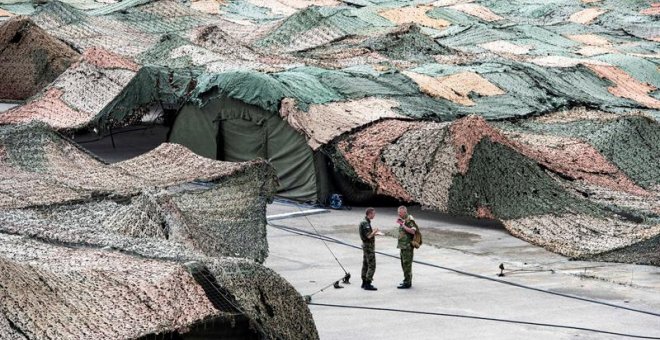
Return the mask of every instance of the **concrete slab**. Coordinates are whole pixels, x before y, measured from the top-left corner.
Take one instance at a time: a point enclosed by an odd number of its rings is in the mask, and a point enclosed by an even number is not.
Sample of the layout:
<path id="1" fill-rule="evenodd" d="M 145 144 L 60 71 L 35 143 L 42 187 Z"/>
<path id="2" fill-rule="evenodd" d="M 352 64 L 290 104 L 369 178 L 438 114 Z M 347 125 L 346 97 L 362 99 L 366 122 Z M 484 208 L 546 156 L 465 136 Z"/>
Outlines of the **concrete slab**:
<path id="1" fill-rule="evenodd" d="M 413 289 L 400 291 L 394 287 L 403 279 L 399 259 L 377 255 L 377 268 L 374 281 L 379 290 L 371 293 L 360 289 L 361 250 L 333 243 L 327 244 L 352 276 L 352 283 L 341 289 L 330 288 L 311 296 L 314 303 L 390 308 L 496 318 L 597 329 L 603 331 L 660 337 L 660 317 L 516 287 L 418 264 L 413 265 Z M 453 218 L 433 213 L 410 209 L 424 231 L 425 243 L 415 254 L 415 259 L 497 279 L 498 265 L 503 262 L 508 274 L 501 280 L 633 308 L 660 313 L 660 268 L 625 264 L 574 261 L 514 238 L 496 223 Z M 342 308 L 310 305 L 321 339 L 472 339 L 477 338 L 500 339 L 618 339 L 622 337 L 602 333 L 452 317 Z M 311 294 L 343 276 L 343 271 L 320 240 L 294 234 L 271 226 L 268 230 L 270 254 L 265 264 L 281 274 L 304 295 Z M 364 214 L 362 207 L 316 215 L 279 220 L 273 223 L 315 232 L 310 223 L 322 234 L 359 246 L 357 226 Z M 376 241 L 378 251 L 398 256 L 394 235 L 396 214 L 395 208 L 379 208 L 373 224 L 387 233 Z M 268 207 L 268 215 L 301 211 L 297 206 L 275 202 Z"/>

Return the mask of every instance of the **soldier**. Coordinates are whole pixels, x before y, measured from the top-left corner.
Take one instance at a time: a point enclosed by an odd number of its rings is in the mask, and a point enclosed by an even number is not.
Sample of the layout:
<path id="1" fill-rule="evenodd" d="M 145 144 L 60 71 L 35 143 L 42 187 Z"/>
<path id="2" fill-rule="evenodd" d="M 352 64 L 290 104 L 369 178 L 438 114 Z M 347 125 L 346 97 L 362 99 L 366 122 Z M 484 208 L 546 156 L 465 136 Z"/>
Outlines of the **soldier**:
<path id="1" fill-rule="evenodd" d="M 362 276 L 362 289 L 374 291 L 378 289 L 372 285 L 373 276 L 376 268 L 375 249 L 375 237 L 379 232 L 379 228 L 371 228 L 371 221 L 375 216 L 375 208 L 367 208 L 365 212 L 365 220 L 362 221 L 359 226 L 359 232 L 362 242 L 363 255 Z"/>
<path id="2" fill-rule="evenodd" d="M 414 250 L 411 243 L 418 227 L 412 216 L 408 214 L 406 206 L 400 206 L 398 209 L 398 217 L 397 222 L 399 225 L 399 234 L 397 248 L 400 249 L 400 256 L 404 277 L 403 282 L 396 288 L 403 289 L 407 289 L 412 287 L 412 266 Z"/>

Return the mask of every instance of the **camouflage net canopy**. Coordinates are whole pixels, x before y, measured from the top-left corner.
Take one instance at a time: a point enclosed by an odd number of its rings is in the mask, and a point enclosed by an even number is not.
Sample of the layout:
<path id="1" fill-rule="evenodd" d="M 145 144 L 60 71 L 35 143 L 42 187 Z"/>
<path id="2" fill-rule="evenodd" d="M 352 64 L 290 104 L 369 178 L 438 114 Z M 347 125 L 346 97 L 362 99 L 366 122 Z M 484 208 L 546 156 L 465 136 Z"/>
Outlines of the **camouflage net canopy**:
<path id="1" fill-rule="evenodd" d="M 179 145 L 165 144 L 144 155 L 111 165 L 104 164 L 43 125 L 33 124 L 0 127 L 0 268 L 0 311 L 0 334 L 15 338 L 136 338 L 144 335 L 177 332 L 209 320 L 219 320 L 229 325 L 245 317 L 251 329 L 267 338 L 317 338 L 312 318 L 301 296 L 281 277 L 259 264 L 267 255 L 265 207 L 276 186 L 274 169 L 263 161 L 237 163 L 219 162 L 197 156 Z"/>
<path id="2" fill-rule="evenodd" d="M 49 84 L 78 58 L 78 53 L 61 41 L 53 37 L 24 17 L 18 17 L 10 20 L 0 26 L 0 80 L 0 100 L 24 100 L 35 94 Z"/>
<path id="3" fill-rule="evenodd" d="M 312 317 L 303 299 L 292 286 L 273 271 L 249 260 L 234 258 L 211 258 L 189 251 L 165 240 L 132 238 L 124 236 L 108 237 L 106 242 L 73 247 L 42 242 L 21 236 L 0 233 L 0 298 L 0 333 L 4 339 L 62 339 L 97 338 L 132 339 L 151 334 L 184 334 L 197 325 L 210 322 L 220 322 L 228 327 L 246 318 L 250 329 L 265 339 L 303 339 L 318 338 Z M 44 235 L 42 239 L 54 242 L 77 242 L 64 233 Z M 98 248 L 105 243 L 112 244 L 102 249 Z"/>
<path id="4" fill-rule="evenodd" d="M 342 4 L 329 0 L 304 2 L 243 0 L 220 4 L 210 0 L 188 2 L 133 0 L 109 4 L 92 1 L 51 1 L 41 6 L 15 1 L 0 3 L 0 7 L 17 14 L 31 13 L 30 20 L 37 26 L 80 52 L 93 50 L 90 56 L 44 91 L 38 98 L 63 98 L 60 109 L 88 118 L 50 124 L 59 129 L 99 125 L 120 121 L 151 102 L 184 102 L 188 97 L 203 105 L 205 93 L 219 87 L 221 94 L 277 113 L 283 99 L 292 100 L 302 116 L 313 109 L 313 117 L 330 117 L 328 126 L 303 131 L 317 143 L 317 134 L 327 134 L 338 120 L 353 119 L 352 128 L 371 121 L 376 110 L 336 110 L 333 105 L 365 99 L 378 100 L 399 114 L 416 119 L 450 120 L 472 113 L 494 120 L 527 117 L 583 106 L 620 114 L 633 110 L 644 110 L 657 119 L 659 78 L 657 70 L 658 50 L 655 8 L 640 1 L 624 9 L 614 1 L 583 2 L 575 0 L 556 0 L 546 4 L 479 1 L 434 1 L 347 2 Z M 43 112 L 22 111 L 5 120 L 29 119 L 48 120 Z M 100 79 L 99 85 L 70 82 L 93 74 Z M 93 102 L 88 106 L 73 100 L 81 97 Z"/>
<path id="5" fill-rule="evenodd" d="M 265 207 L 275 188 L 276 181 L 272 167 L 262 161 L 235 163 L 213 161 L 196 155 L 176 144 L 164 144 L 147 154 L 122 162 L 109 165 L 104 164 L 43 126 L 34 124 L 0 127 L 0 206 L 6 219 L 16 214 L 13 224 L 17 227 L 24 225 L 60 224 L 122 233 L 134 237 L 153 237 L 178 242 L 211 256 L 239 256 L 262 262 L 268 254 L 265 225 Z"/>
<path id="6" fill-rule="evenodd" d="M 623 6 L 616 0 L 493 1 L 489 0 L 348 1 L 318 0 L 302 2 L 285 0 L 187 1 L 132 0 L 112 3 L 88 0 L 54 1 L 35 8 L 30 2 L 2 2 L 0 8 L 11 14 L 28 14 L 35 25 L 82 53 L 82 59 L 21 106 L 0 115 L 0 122 L 10 123 L 40 120 L 60 130 L 121 124 L 139 116 L 142 109 L 151 103 L 208 105 L 216 96 L 240 101 L 280 117 L 305 137 L 311 149 L 325 154 L 352 185 L 370 187 L 372 191 L 448 213 L 499 219 L 516 236 L 571 257 L 660 265 L 659 197 L 660 193 L 660 144 L 658 123 L 660 108 L 659 37 L 657 24 L 660 8 L 649 1 L 635 1 Z M 94 74 L 100 81 L 84 86 L 88 74 Z"/>
<path id="7" fill-rule="evenodd" d="M 619 117 L 571 122 L 541 123 L 537 121 L 514 123 L 489 123 L 479 116 L 470 116 L 450 123 L 427 123 L 392 120 L 385 120 L 333 142 L 331 154 L 344 169 L 381 193 L 447 213 L 502 220 L 506 228 L 514 235 L 558 253 L 577 258 L 603 258 L 606 252 L 608 260 L 660 265 L 658 238 L 660 234 L 660 171 L 656 157 L 660 156 L 660 130 L 657 122 L 642 116 Z M 648 249 L 640 252 L 630 252 L 631 248 Z"/>

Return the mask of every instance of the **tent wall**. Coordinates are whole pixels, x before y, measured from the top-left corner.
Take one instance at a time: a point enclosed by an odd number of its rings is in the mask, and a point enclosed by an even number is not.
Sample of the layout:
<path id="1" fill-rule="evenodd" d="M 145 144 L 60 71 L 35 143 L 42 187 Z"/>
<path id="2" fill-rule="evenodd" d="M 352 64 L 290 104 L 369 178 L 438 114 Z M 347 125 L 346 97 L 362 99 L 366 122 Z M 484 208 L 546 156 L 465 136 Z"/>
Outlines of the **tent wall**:
<path id="1" fill-rule="evenodd" d="M 218 149 L 217 137 L 218 135 L 218 126 L 213 115 L 204 112 L 195 105 L 186 104 L 179 112 L 169 133 L 168 142 L 180 144 L 187 147 L 197 154 L 208 158 L 217 159 Z"/>
<path id="2" fill-rule="evenodd" d="M 280 185 L 278 195 L 295 200 L 317 200 L 317 174 L 313 153 L 303 136 L 291 127 L 277 115 L 253 105 L 221 96 L 208 100 L 204 106 L 200 108 L 194 104 L 187 104 L 179 111 L 170 132 L 169 141 L 187 146 L 193 151 L 206 157 L 228 161 L 244 161 L 259 158 L 267 159 L 276 169 Z"/>

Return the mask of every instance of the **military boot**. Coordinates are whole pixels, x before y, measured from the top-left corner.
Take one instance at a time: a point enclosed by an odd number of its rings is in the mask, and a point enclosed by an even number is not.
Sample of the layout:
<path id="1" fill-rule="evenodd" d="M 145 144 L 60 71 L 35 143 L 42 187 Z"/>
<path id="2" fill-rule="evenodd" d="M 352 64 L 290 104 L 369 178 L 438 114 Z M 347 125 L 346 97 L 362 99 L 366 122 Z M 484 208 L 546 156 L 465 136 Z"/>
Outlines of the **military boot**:
<path id="1" fill-rule="evenodd" d="M 372 281 L 367 281 L 365 286 L 364 289 L 366 290 L 375 291 L 378 289 L 372 285 L 371 282 Z"/>

